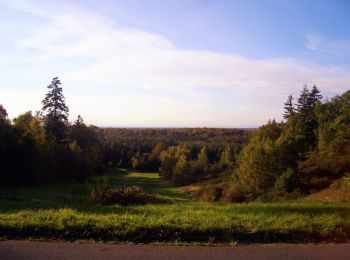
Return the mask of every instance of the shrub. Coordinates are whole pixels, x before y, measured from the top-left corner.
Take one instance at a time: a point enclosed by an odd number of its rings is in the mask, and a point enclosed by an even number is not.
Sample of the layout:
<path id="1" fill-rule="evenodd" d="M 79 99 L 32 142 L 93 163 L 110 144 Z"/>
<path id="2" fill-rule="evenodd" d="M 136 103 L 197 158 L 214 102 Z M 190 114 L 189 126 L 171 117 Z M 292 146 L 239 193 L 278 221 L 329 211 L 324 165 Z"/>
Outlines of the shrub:
<path id="1" fill-rule="evenodd" d="M 277 179 L 274 185 L 275 192 L 278 194 L 283 195 L 286 193 L 292 192 L 296 187 L 298 183 L 298 179 L 296 173 L 290 168 L 289 168 L 281 174 Z"/>
<path id="2" fill-rule="evenodd" d="M 89 199 L 90 203 L 100 203 L 104 205 L 117 204 L 124 205 L 124 206 L 132 204 L 141 204 L 143 205 L 147 203 L 160 203 L 165 201 L 156 196 L 152 194 L 146 194 L 140 186 L 133 186 L 121 188 L 112 188 L 104 186 L 99 186 L 92 190 Z"/>
<path id="3" fill-rule="evenodd" d="M 238 184 L 235 184 L 231 185 L 222 191 L 222 201 L 227 203 L 238 202 L 243 202 L 245 199 L 244 194 L 240 185 Z"/>
<path id="4" fill-rule="evenodd" d="M 219 201 L 222 195 L 222 188 L 218 187 L 208 186 L 210 187 L 206 186 L 201 188 L 196 192 L 192 195 L 197 199 L 206 202 L 210 202 Z"/>

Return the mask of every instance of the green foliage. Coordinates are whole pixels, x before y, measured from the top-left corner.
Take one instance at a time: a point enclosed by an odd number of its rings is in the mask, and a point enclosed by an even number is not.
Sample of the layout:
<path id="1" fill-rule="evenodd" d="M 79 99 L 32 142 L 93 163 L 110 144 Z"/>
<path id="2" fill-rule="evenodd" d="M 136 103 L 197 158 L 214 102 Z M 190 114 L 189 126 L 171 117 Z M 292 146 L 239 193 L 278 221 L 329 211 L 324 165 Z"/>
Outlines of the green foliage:
<path id="1" fill-rule="evenodd" d="M 299 183 L 298 184 L 299 180 L 298 177 L 292 168 L 287 168 L 287 170 L 282 173 L 282 174 L 278 176 L 274 185 L 274 192 L 279 195 L 282 196 L 283 196 L 291 192 L 296 188 L 298 187 Z"/>
<path id="2" fill-rule="evenodd" d="M 139 152 L 138 152 L 131 158 L 132 168 L 133 170 L 142 171 L 146 172 L 148 169 L 148 162 L 149 154 L 144 153 L 142 154 Z"/>
<path id="3" fill-rule="evenodd" d="M 294 115 L 295 111 L 295 109 L 293 103 L 293 99 L 292 95 L 289 95 L 287 100 L 284 104 L 284 107 L 285 111 L 283 115 L 284 119 L 288 120 L 288 119 Z"/>
<path id="4" fill-rule="evenodd" d="M 199 179 L 209 172 L 209 168 L 210 164 L 208 157 L 208 152 L 206 146 L 203 146 L 199 153 L 197 157 L 197 160 L 192 160 L 190 167 L 191 169 L 189 170 L 193 173 L 191 174 L 193 178 L 194 179 Z"/>
<path id="5" fill-rule="evenodd" d="M 234 166 L 235 162 L 235 155 L 238 154 L 238 151 L 235 151 L 232 147 L 231 145 L 227 145 L 222 152 L 219 159 L 218 166 L 223 168 L 226 169 L 230 169 Z"/>
<path id="6" fill-rule="evenodd" d="M 139 128 L 135 129 L 111 128 L 100 128 L 100 136 L 103 143 L 103 163 L 106 165 L 111 165 L 130 169 L 133 168 L 133 160 L 139 152 L 139 158 L 142 158 L 142 167 L 137 169 L 147 172 L 158 171 L 161 166 L 161 158 L 160 154 L 172 146 L 186 146 L 189 151 L 188 158 L 191 164 L 197 160 L 201 150 L 205 145 L 208 162 L 208 166 L 217 163 L 220 159 L 220 155 L 227 145 L 231 146 L 234 154 L 238 153 L 242 145 L 246 143 L 250 136 L 252 130 L 230 129 L 195 128 L 145 129 Z M 198 173 L 198 178 L 202 178 L 205 175 L 205 171 L 201 170 Z"/>
<path id="7" fill-rule="evenodd" d="M 346 91 L 341 97 L 337 96 L 323 104 L 318 104 L 315 108 L 315 112 L 318 123 L 317 134 L 318 139 L 317 148 L 311 153 L 305 161 L 299 163 L 298 167 L 303 183 L 307 188 L 318 190 L 329 186 L 333 180 L 341 176 L 350 171 L 350 91 Z"/>
<path id="8" fill-rule="evenodd" d="M 208 155 L 207 147 L 205 146 L 204 145 L 202 149 L 201 149 L 197 159 L 198 163 L 202 164 L 203 166 L 204 171 L 205 169 L 208 165 L 209 164 Z"/>
<path id="9" fill-rule="evenodd" d="M 319 127 L 317 130 L 319 139 L 319 143 L 318 147 L 321 151 L 329 148 L 333 151 L 340 153 L 350 153 L 350 91 L 346 91 L 342 96 L 336 96 L 330 101 L 316 107 L 316 113 L 317 119 L 319 123 Z"/>
<path id="10" fill-rule="evenodd" d="M 179 186 L 190 182 L 192 173 L 190 165 L 188 161 L 189 151 L 186 146 L 170 146 L 167 150 L 162 152 L 160 156 L 161 164 L 160 171 L 160 175 L 163 179 L 172 181 L 175 186 Z"/>
<path id="11" fill-rule="evenodd" d="M 66 141 L 67 135 L 68 114 L 69 110 L 65 103 L 65 99 L 62 92 L 63 92 L 62 88 L 60 87 L 61 83 L 57 76 L 52 79 L 51 84 L 47 87 L 49 90 L 42 102 L 43 105 L 42 110 L 47 112 L 45 119 L 45 129 L 47 134 L 53 136 L 57 142 L 62 142 Z"/>
<path id="12" fill-rule="evenodd" d="M 191 182 L 191 171 L 189 162 L 188 162 L 186 154 L 182 153 L 176 163 L 172 177 L 172 183 L 176 186 L 178 186 L 186 184 Z"/>
<path id="13" fill-rule="evenodd" d="M 296 104 L 298 109 L 294 110 L 291 95 L 285 105 L 287 122 L 279 125 L 275 122 L 270 122 L 266 125 L 259 128 L 250 141 L 241 152 L 237 172 L 239 181 L 247 198 L 252 199 L 260 197 L 285 196 L 295 190 L 301 189 L 305 192 L 326 188 L 337 178 L 350 170 L 350 91 L 322 104 L 320 92 L 315 85 L 310 91 L 305 85 Z"/>
<path id="14" fill-rule="evenodd" d="M 87 127 L 80 116 L 76 122 L 71 126 L 68 123 L 68 107 L 66 106 L 58 78 L 54 78 L 43 101 L 43 108 L 47 113 L 44 117 L 40 111 L 34 117 L 30 111 L 20 115 L 15 119 L 13 124 L 8 120 L 6 111 L 1 105 L 0 110 L 0 173 L 2 186 L 10 184 L 31 183 L 79 180 L 84 179 L 88 176 L 93 175 L 99 172 L 101 168 L 101 158 L 100 143 L 96 127 Z"/>
<path id="15" fill-rule="evenodd" d="M 280 173 L 281 169 L 279 162 L 280 160 L 279 155 L 279 151 L 274 142 L 281 132 L 282 126 L 274 121 L 273 121 L 258 129 L 257 133 L 254 133 L 251 140 L 242 150 L 238 161 L 237 174 L 239 181 L 248 199 L 253 199 L 265 194 L 270 187 L 274 184 L 275 180 Z"/>
<path id="16" fill-rule="evenodd" d="M 36 117 L 33 116 L 31 111 L 29 111 L 19 116 L 15 119 L 14 120 L 14 127 L 20 130 L 21 133 L 23 138 L 27 137 L 31 138 L 35 141 L 36 145 L 41 145 L 45 144 L 46 140 L 45 132 L 43 128 L 41 127 L 41 123 L 40 118 Z"/>

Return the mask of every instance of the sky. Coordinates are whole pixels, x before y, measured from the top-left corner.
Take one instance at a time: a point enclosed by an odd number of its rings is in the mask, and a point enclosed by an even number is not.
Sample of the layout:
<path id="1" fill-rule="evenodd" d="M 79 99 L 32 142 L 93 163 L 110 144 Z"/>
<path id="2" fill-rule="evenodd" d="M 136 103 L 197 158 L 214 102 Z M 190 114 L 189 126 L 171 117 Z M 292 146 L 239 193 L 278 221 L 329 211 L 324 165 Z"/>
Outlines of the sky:
<path id="1" fill-rule="evenodd" d="M 265 0 L 247 1 L 225 0 L 78 0 L 74 1 L 0 0 L 0 102 L 6 109 L 11 119 L 27 111 L 41 110 L 41 102 L 53 77 L 60 78 L 72 121 L 80 114 L 89 125 L 122 127 L 257 127 L 271 119 L 282 120 L 283 104 L 290 93 L 297 98 L 304 84 L 310 87 L 316 84 L 326 99 L 350 90 L 350 1 L 346 0 Z"/>

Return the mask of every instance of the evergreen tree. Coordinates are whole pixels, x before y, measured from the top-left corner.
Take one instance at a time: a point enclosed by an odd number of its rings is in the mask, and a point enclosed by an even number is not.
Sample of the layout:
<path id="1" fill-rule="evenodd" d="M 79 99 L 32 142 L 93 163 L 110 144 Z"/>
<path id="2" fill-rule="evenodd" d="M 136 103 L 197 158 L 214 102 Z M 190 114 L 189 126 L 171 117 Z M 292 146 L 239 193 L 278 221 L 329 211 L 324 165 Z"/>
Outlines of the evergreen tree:
<path id="1" fill-rule="evenodd" d="M 323 96 L 320 94 L 320 90 L 318 89 L 316 85 L 314 85 L 310 92 L 309 99 L 309 101 L 310 105 L 314 107 L 316 103 L 316 102 L 321 100 Z"/>
<path id="2" fill-rule="evenodd" d="M 312 108 L 312 107 L 310 104 L 310 92 L 305 84 L 302 90 L 299 99 L 298 97 L 297 106 L 297 112 L 302 115 L 305 115 L 309 113 Z"/>
<path id="3" fill-rule="evenodd" d="M 230 145 L 227 145 L 220 155 L 220 159 L 218 165 L 223 168 L 231 168 L 233 166 L 235 158 L 234 159 L 234 155 L 232 149 Z"/>
<path id="4" fill-rule="evenodd" d="M 93 126 L 86 126 L 83 119 L 79 114 L 78 116 L 71 128 L 71 140 L 76 141 L 80 148 L 84 149 L 82 150 L 90 149 L 94 147 L 98 146 L 98 142 L 99 142 L 97 134 Z"/>
<path id="5" fill-rule="evenodd" d="M 209 163 L 208 156 L 208 152 L 206 146 L 203 146 L 203 147 L 198 155 L 198 159 L 197 159 L 199 163 L 203 165 L 203 168 L 206 168 L 207 167 Z"/>
<path id="6" fill-rule="evenodd" d="M 89 132 L 87 127 L 84 122 L 83 118 L 79 115 L 78 116 L 71 128 L 71 139 L 77 142 L 78 146 L 81 148 L 86 148 L 88 145 L 89 139 L 88 141 L 89 136 Z"/>
<path id="7" fill-rule="evenodd" d="M 75 122 L 74 121 L 74 125 L 79 126 L 86 126 L 83 119 L 79 114 Z"/>
<path id="8" fill-rule="evenodd" d="M 173 174 L 172 179 L 173 184 L 177 186 L 189 183 L 191 180 L 191 171 L 189 163 L 185 154 L 181 154 L 175 166 Z"/>
<path id="9" fill-rule="evenodd" d="M 280 173 L 279 164 L 279 152 L 273 141 L 267 138 L 260 138 L 259 130 L 253 136 L 251 140 L 242 150 L 238 161 L 237 174 L 240 183 L 247 198 L 254 199 L 262 195 L 266 194 L 267 190 L 273 186 L 276 178 Z"/>
<path id="10" fill-rule="evenodd" d="M 65 99 L 62 92 L 62 88 L 60 87 L 61 83 L 57 76 L 52 81 L 48 88 L 49 90 L 42 102 L 43 105 L 42 110 L 47 112 L 45 120 L 45 129 L 48 134 L 53 136 L 57 142 L 64 142 L 67 137 L 67 133 L 68 115 L 69 110 L 65 103 Z"/>
<path id="11" fill-rule="evenodd" d="M 6 110 L 0 103 L 0 121 L 4 121 L 6 120 L 8 115 Z"/>
<path id="12" fill-rule="evenodd" d="M 284 119 L 288 120 L 294 113 L 293 99 L 292 95 L 289 95 L 287 101 L 284 103 L 284 107 L 285 111 L 283 115 Z"/>
<path id="13" fill-rule="evenodd" d="M 173 174 L 175 166 L 177 162 L 178 158 L 175 156 L 174 151 L 175 147 L 169 147 L 168 149 L 162 152 L 161 151 L 160 158 L 161 162 L 160 171 L 160 175 L 163 179 L 168 180 L 172 179 Z"/>

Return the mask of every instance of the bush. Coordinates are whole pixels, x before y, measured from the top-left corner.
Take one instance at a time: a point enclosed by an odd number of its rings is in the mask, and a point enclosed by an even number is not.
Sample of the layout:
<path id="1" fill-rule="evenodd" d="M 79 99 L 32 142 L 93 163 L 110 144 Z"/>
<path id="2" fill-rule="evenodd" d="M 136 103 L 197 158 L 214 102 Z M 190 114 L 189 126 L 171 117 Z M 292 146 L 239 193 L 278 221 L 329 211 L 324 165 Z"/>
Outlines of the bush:
<path id="1" fill-rule="evenodd" d="M 219 201 L 222 195 L 222 188 L 218 187 L 214 187 L 210 186 L 211 187 L 203 187 L 197 191 L 194 195 L 195 198 L 202 201 L 206 202 L 210 202 Z"/>
<path id="2" fill-rule="evenodd" d="M 277 179 L 274 185 L 275 192 L 278 194 L 283 195 L 286 193 L 290 193 L 291 192 L 296 188 L 298 183 L 298 179 L 296 173 L 290 168 L 289 168 L 281 174 Z"/>
<path id="3" fill-rule="evenodd" d="M 100 203 L 104 205 L 117 204 L 123 205 L 125 206 L 133 204 L 139 204 L 143 205 L 147 203 L 160 203 L 165 201 L 156 196 L 152 194 L 146 194 L 140 186 L 135 186 L 120 188 L 112 188 L 104 186 L 100 186 L 93 189 L 88 200 L 92 203 Z"/>
<path id="4" fill-rule="evenodd" d="M 245 199 L 244 194 L 240 185 L 238 184 L 234 184 L 230 186 L 223 190 L 222 195 L 222 201 L 228 203 L 237 202 L 241 202 L 245 201 Z"/>

